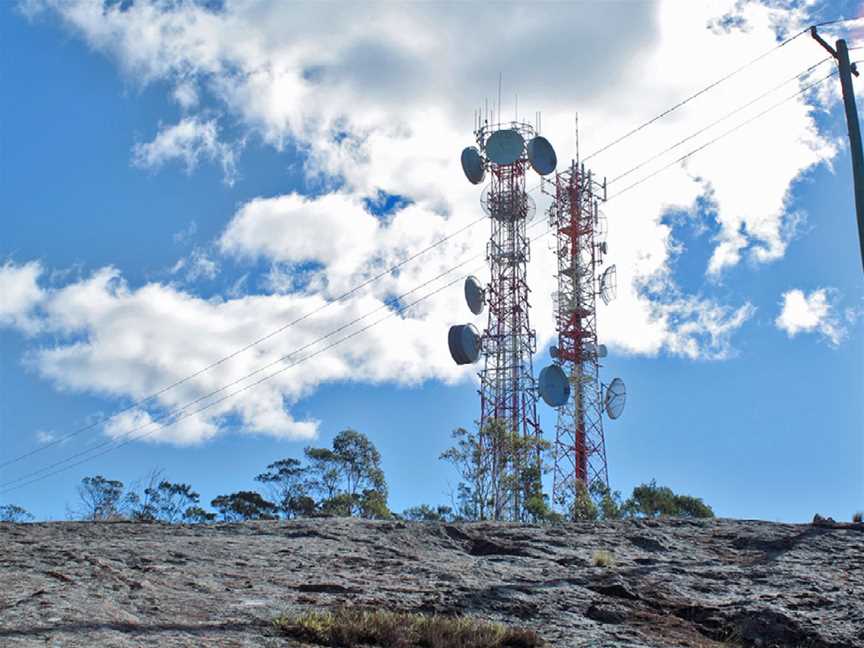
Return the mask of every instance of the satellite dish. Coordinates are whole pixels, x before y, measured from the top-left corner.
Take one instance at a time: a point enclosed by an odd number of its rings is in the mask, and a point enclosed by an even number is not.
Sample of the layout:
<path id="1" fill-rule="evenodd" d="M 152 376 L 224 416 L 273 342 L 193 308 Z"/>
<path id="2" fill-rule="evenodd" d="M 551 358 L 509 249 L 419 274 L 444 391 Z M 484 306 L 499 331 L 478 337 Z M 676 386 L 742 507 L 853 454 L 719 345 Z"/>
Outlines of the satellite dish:
<path id="1" fill-rule="evenodd" d="M 600 252 L 604 255 L 608 253 L 608 246 L 606 241 L 604 241 L 598 244 Z"/>
<path id="2" fill-rule="evenodd" d="M 554 346 L 550 346 L 549 352 L 551 357 L 556 358 L 558 357 L 558 353 L 559 353 L 558 347 L 553 345 Z"/>
<path id="3" fill-rule="evenodd" d="M 611 301 L 615 299 L 617 292 L 617 271 L 615 265 L 611 265 L 605 270 L 600 279 L 600 295 L 604 303 L 608 305 Z"/>
<path id="4" fill-rule="evenodd" d="M 620 378 L 616 378 L 607 386 L 604 401 L 605 410 L 610 419 L 618 419 L 623 412 L 626 401 L 626 388 L 624 383 Z"/>
<path id="5" fill-rule="evenodd" d="M 483 160 L 477 148 L 475 147 L 467 147 L 462 151 L 461 158 L 461 162 L 463 170 L 467 178 L 471 183 L 476 185 L 483 181 L 485 174 L 485 168 Z"/>
<path id="6" fill-rule="evenodd" d="M 559 365 L 553 364 L 546 367 L 540 372 L 538 381 L 540 395 L 545 402 L 550 406 L 555 408 L 560 407 L 566 403 L 570 395 L 570 385 L 566 375 Z"/>
<path id="7" fill-rule="evenodd" d="M 478 279 L 472 275 L 466 278 L 464 287 L 465 297 L 468 306 L 473 314 L 478 315 L 483 312 L 485 301 L 485 293 Z"/>
<path id="8" fill-rule="evenodd" d="M 472 364 L 478 360 L 480 349 L 480 336 L 475 327 L 469 323 L 465 325 L 456 325 L 451 327 L 448 334 L 448 342 L 450 353 L 457 365 Z"/>
<path id="9" fill-rule="evenodd" d="M 524 147 L 524 139 L 520 133 L 515 130 L 510 129 L 495 131 L 488 139 L 485 144 L 485 152 L 488 159 L 492 162 L 498 165 L 507 165 L 516 162 L 522 155 Z"/>
<path id="10" fill-rule="evenodd" d="M 528 142 L 527 147 L 527 153 L 530 164 L 535 171 L 542 176 L 547 175 L 555 170 L 557 163 L 557 158 L 554 149 L 547 139 L 541 136 L 537 136 Z"/>

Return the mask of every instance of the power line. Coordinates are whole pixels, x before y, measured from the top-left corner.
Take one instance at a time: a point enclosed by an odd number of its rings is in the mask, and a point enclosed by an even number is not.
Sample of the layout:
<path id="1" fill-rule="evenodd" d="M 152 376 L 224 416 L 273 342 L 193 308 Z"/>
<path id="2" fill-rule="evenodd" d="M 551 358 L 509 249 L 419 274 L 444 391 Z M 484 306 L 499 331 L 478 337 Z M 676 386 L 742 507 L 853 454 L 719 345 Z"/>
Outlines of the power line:
<path id="1" fill-rule="evenodd" d="M 143 429 L 162 420 L 174 417 L 197 404 L 214 396 L 266 370 L 291 358 L 297 354 L 319 343 L 360 322 L 390 305 L 398 305 L 401 300 L 467 264 L 483 256 L 485 252 L 468 258 L 398 296 L 385 300 L 382 305 L 312 341 L 241 377 L 187 403 L 179 408 L 172 408 L 145 424 L 127 431 L 124 436 Z M 42 473 L 98 449 L 114 443 L 114 440 L 109 440 L 82 450 L 64 459 L 6 482 L 0 483 L 0 489 L 4 489 L 11 485 Z M 208 408 L 225 399 L 223 398 L 209 405 Z M 397 313 L 405 309 L 398 309 L 392 313 Z M 275 374 L 281 373 L 284 369 Z"/>
<path id="2" fill-rule="evenodd" d="M 196 410 L 162 424 L 152 431 L 133 437 L 128 437 L 133 432 L 145 429 L 157 421 L 153 421 L 123 434 L 128 438 L 121 441 L 111 440 L 77 453 L 63 460 L 0 485 L 0 495 L 18 489 L 42 480 L 108 453 L 113 450 L 150 435 L 188 417 L 206 410 L 224 401 L 263 383 L 297 365 L 322 353 L 400 313 L 462 280 L 461 276 L 456 279 L 407 305 L 403 306 L 380 319 L 303 358 Z M 688 153 L 609 197 L 608 202 L 733 133 L 832 77 L 837 71 L 832 71 L 829 75 L 803 88 L 797 92 Z M 386 303 L 376 309 L 344 325 L 313 342 L 215 391 L 188 404 L 173 414 L 182 412 L 189 407 L 246 379 L 345 329 L 387 306 Z M 475 255 L 393 300 L 397 300 L 483 255 Z M 107 445 L 111 445 L 98 454 L 88 456 L 68 465 L 63 465 L 74 459 Z M 548 228 L 530 240 L 532 244 L 549 233 L 552 228 Z M 545 221 L 537 220 L 528 227 L 533 227 Z M 45 473 L 56 466 L 57 470 Z"/>
<path id="3" fill-rule="evenodd" d="M 13 464 L 66 441 L 135 408 L 140 406 L 245 352 L 331 306 L 335 303 L 339 302 L 413 261 L 445 242 L 466 231 L 487 218 L 484 216 L 475 220 L 359 284 L 331 300 L 202 368 L 164 387 L 144 398 L 133 402 L 108 416 L 101 417 L 90 423 L 14 458 L 0 462 L 0 468 Z M 795 39 L 807 31 L 805 29 L 780 43 L 775 47 L 704 88 L 586 157 L 583 162 L 624 140 L 699 96 L 707 92 Z M 670 147 L 634 168 L 616 177 L 612 182 L 621 178 L 708 129 L 765 96 L 763 95 L 744 106 Z M 840 19 L 816 24 L 822 26 L 847 22 L 854 19 Z M 672 164 L 679 162 L 705 147 L 700 147 Z M 615 194 L 619 195 L 644 181 L 643 180 Z M 537 185 L 529 191 L 532 191 L 541 185 Z"/>
<path id="4" fill-rule="evenodd" d="M 780 49 L 809 31 L 809 26 L 789 37 L 770 49 L 719 79 L 701 89 L 654 117 L 634 128 L 623 135 L 603 146 L 583 159 L 584 162 L 596 156 L 635 134 L 721 84 Z M 858 20 L 846 18 L 827 21 L 813 25 L 817 27 Z"/>
<path id="5" fill-rule="evenodd" d="M 784 104 L 796 98 L 812 88 L 826 81 L 837 73 L 835 69 L 830 74 L 823 78 L 806 86 L 796 93 L 774 104 L 765 110 L 759 113 L 700 146 L 659 169 L 610 196 L 609 200 L 615 198 L 654 177 L 660 173 L 676 165 L 713 144 L 779 107 Z"/>
<path id="6" fill-rule="evenodd" d="M 108 416 L 102 417 L 65 435 L 59 437 L 39 447 L 8 460 L 0 462 L 0 468 L 13 464 L 66 441 L 86 431 L 90 430 L 115 418 L 120 415 L 155 399 L 159 396 L 189 381 L 285 331 L 299 323 L 354 294 L 365 287 L 392 273 L 447 241 L 485 220 L 484 216 L 473 221 L 396 264 L 348 290 L 332 300 L 326 302 L 320 306 L 307 312 L 299 317 L 202 368 L 162 388 L 148 396 L 132 403 Z"/>
<path id="7" fill-rule="evenodd" d="M 775 92 L 792 81 L 800 78 L 808 74 L 824 63 L 831 59 L 831 57 L 825 57 L 825 58 L 798 74 L 786 80 L 743 105 L 742 105 L 702 128 L 675 143 L 656 154 L 646 159 L 635 166 L 609 180 L 609 185 L 642 168 L 651 162 L 661 157 L 665 154 L 679 147 L 679 146 L 716 126 Z"/>

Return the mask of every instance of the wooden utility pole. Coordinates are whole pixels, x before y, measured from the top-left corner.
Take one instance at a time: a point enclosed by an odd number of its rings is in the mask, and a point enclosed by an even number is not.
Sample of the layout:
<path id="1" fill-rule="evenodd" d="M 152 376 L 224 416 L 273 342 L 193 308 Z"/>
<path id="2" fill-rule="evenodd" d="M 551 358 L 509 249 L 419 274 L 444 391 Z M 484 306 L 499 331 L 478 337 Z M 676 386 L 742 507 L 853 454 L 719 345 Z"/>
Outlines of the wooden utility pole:
<path id="1" fill-rule="evenodd" d="M 845 109 L 850 145 L 850 151 L 852 163 L 856 211 L 862 267 L 864 267 L 864 151 L 862 147 L 861 135 L 852 81 L 852 75 L 859 76 L 858 70 L 855 65 L 850 63 L 847 42 L 843 39 L 836 40 L 836 50 L 820 37 L 815 26 L 810 28 L 811 35 L 821 45 L 838 61 L 839 73 Z"/>

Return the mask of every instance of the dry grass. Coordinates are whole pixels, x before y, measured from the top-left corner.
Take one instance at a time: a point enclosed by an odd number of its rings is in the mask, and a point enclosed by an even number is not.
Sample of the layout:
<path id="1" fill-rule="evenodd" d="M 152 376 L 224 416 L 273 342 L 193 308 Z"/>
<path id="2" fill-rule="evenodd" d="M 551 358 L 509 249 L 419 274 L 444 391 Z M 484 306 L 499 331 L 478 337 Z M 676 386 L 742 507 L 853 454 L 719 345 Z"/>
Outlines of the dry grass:
<path id="1" fill-rule="evenodd" d="M 607 568 L 615 567 L 616 561 L 614 556 L 610 551 L 604 550 L 598 550 L 593 553 L 592 560 L 592 565 Z"/>
<path id="2" fill-rule="evenodd" d="M 311 611 L 295 616 L 283 616 L 273 621 L 279 633 L 293 638 L 321 645 L 348 648 L 371 645 L 387 648 L 533 648 L 547 645 L 534 631 L 522 628 L 514 628 L 464 617 L 451 617 L 406 613 L 366 610 L 355 608 L 338 608 L 331 611 Z"/>

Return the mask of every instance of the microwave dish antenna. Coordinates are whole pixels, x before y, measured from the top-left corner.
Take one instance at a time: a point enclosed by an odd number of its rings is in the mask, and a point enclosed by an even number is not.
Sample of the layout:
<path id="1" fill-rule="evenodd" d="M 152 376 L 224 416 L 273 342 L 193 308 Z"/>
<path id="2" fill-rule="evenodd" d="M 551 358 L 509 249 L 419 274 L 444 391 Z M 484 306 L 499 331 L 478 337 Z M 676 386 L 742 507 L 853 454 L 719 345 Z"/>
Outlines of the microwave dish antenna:
<path id="1" fill-rule="evenodd" d="M 457 365 L 472 364 L 478 360 L 481 346 L 481 338 L 476 328 L 470 324 L 463 325 L 454 325 L 449 329 L 448 338 L 448 344 L 451 355 Z"/>
<path id="2" fill-rule="evenodd" d="M 600 279 L 600 296 L 606 306 L 617 297 L 617 270 L 615 265 L 611 265 L 604 271 Z"/>
<path id="3" fill-rule="evenodd" d="M 483 312 L 485 303 L 485 291 L 477 278 L 473 276 L 466 277 L 464 288 L 466 302 L 469 308 L 474 315 L 478 315 Z"/>
<path id="4" fill-rule="evenodd" d="M 486 141 L 485 146 L 485 153 L 488 159 L 493 163 L 500 166 L 509 165 L 514 163 L 522 157 L 525 145 L 524 137 L 517 131 L 512 129 L 495 131 Z"/>
<path id="5" fill-rule="evenodd" d="M 607 386 L 604 401 L 605 410 L 610 419 L 616 419 L 620 417 L 623 412 L 626 402 L 627 393 L 625 384 L 620 378 L 616 378 Z"/>
<path id="6" fill-rule="evenodd" d="M 539 175 L 544 176 L 553 172 L 557 165 L 557 157 L 551 143 L 544 137 L 540 136 L 536 136 L 527 143 L 527 153 L 528 159 L 532 167 Z"/>
<path id="7" fill-rule="evenodd" d="M 479 151 L 476 147 L 471 146 L 463 149 L 461 156 L 461 163 L 463 171 L 466 177 L 471 183 L 476 185 L 481 183 L 485 177 L 485 165 Z"/>
<path id="8" fill-rule="evenodd" d="M 540 373 L 538 378 L 539 392 L 541 397 L 550 407 L 557 408 L 566 404 L 569 398 L 571 389 L 569 380 L 560 366 L 555 363 L 544 368 Z"/>

